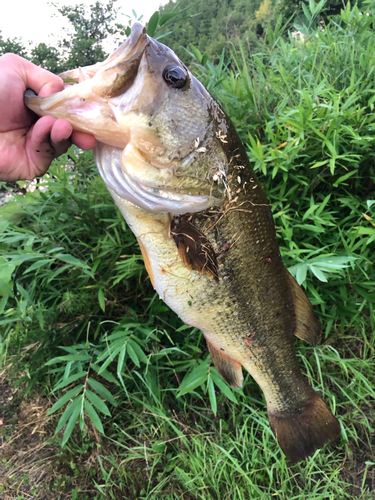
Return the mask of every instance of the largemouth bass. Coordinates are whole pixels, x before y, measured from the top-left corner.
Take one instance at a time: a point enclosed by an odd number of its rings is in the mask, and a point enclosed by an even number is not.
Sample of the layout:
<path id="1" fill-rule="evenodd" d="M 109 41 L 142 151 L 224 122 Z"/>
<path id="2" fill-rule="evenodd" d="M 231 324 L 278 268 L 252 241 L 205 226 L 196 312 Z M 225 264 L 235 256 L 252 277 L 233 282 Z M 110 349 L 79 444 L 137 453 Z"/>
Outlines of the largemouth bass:
<path id="1" fill-rule="evenodd" d="M 42 99 L 26 91 L 25 104 L 40 116 L 48 115 L 69 120 L 75 129 L 93 134 L 99 142 L 94 151 L 95 160 L 106 186 L 138 240 L 151 281 L 161 298 L 189 325 L 197 327 L 203 332 L 214 364 L 224 379 L 233 387 L 242 387 L 242 366 L 252 375 L 264 393 L 271 427 L 286 457 L 293 462 L 300 461 L 339 435 L 341 427 L 326 405 L 302 374 L 295 354 L 293 334 L 315 346 L 318 341 L 320 326 L 304 293 L 283 265 L 276 238 L 271 210 L 237 134 L 230 120 L 203 86 L 169 48 L 149 37 L 141 24 L 136 23 L 126 41 L 104 62 L 61 74 L 75 83 L 59 93 Z"/>

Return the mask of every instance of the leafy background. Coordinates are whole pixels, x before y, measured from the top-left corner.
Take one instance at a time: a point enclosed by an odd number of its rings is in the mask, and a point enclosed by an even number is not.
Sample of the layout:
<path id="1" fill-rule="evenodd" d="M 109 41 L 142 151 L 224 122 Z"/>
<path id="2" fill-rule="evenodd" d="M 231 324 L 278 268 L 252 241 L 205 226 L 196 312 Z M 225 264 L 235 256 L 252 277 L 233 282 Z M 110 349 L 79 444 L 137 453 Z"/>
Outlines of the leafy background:
<path id="1" fill-rule="evenodd" d="M 72 149 L 53 164 L 47 175 L 32 185 L 2 186 L 13 194 L 0 209 L 0 353 L 3 372 L 22 399 L 44 397 L 47 438 L 39 435 L 45 451 L 52 445 L 57 460 L 46 467 L 48 475 L 18 474 L 11 451 L 19 444 L 7 426 L 0 430 L 6 452 L 0 471 L 6 479 L 1 489 L 8 498 L 44 497 L 49 490 L 54 498 L 205 499 L 318 499 L 373 498 L 375 489 L 374 458 L 375 343 L 374 326 L 375 275 L 373 266 L 375 237 L 374 150 L 375 54 L 374 16 L 350 4 L 331 17 L 329 4 L 311 2 L 302 6 L 294 29 L 288 18 L 274 17 L 262 22 L 262 34 L 256 38 L 256 47 L 237 37 L 212 54 L 200 46 L 184 44 L 192 69 L 231 117 L 246 147 L 272 207 L 283 260 L 304 287 L 323 326 L 321 345 L 314 349 L 296 340 L 296 350 L 303 370 L 339 418 L 343 437 L 294 467 L 287 463 L 269 428 L 263 394 L 247 374 L 243 390 L 232 390 L 219 376 L 210 361 L 201 332 L 184 325 L 155 294 L 145 272 L 139 248 L 98 175 L 91 154 Z M 150 18 L 149 33 L 169 39 L 166 30 L 180 29 L 177 20 L 185 16 L 186 27 L 199 19 L 199 11 L 163 17 L 174 4 Z"/>

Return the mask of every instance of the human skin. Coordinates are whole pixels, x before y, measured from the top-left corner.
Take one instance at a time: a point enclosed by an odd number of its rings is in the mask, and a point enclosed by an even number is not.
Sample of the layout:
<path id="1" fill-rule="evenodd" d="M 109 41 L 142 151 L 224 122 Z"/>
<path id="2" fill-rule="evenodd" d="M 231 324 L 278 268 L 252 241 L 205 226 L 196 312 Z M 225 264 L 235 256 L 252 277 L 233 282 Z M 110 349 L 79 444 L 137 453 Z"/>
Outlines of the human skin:
<path id="1" fill-rule="evenodd" d="M 65 153 L 72 143 L 84 150 L 92 149 L 97 142 L 92 135 L 73 130 L 72 126 L 68 121 L 47 116 L 40 118 L 24 106 L 23 95 L 27 88 L 34 90 L 38 95 L 44 97 L 60 91 L 64 89 L 64 84 L 62 79 L 15 54 L 8 53 L 0 57 L 0 181 L 31 180 L 46 173 L 53 159 Z"/>

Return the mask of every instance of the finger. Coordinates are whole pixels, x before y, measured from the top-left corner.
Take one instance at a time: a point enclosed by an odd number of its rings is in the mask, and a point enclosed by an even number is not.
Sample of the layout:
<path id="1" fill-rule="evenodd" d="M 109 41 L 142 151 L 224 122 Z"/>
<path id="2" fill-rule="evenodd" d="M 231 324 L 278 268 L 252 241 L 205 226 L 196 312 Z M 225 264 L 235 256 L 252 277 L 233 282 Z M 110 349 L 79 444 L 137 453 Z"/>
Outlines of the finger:
<path id="1" fill-rule="evenodd" d="M 30 88 L 36 92 L 41 97 L 47 96 L 60 91 L 64 89 L 64 84 L 61 78 L 48 71 L 37 66 L 29 61 L 18 56 L 15 56 L 15 62 L 24 81 L 26 88 Z"/>
<path id="2" fill-rule="evenodd" d="M 61 119 L 57 119 L 53 124 L 51 129 L 50 136 L 50 141 L 55 151 L 55 158 L 65 153 L 70 146 L 72 142 L 70 138 L 73 131 L 72 125 L 68 121 Z"/>
<path id="3" fill-rule="evenodd" d="M 53 119 L 56 121 L 52 124 L 51 133 L 51 142 L 54 144 L 69 139 L 73 131 L 73 127 L 67 120 L 61 119 Z"/>
<path id="4" fill-rule="evenodd" d="M 62 138 L 61 131 L 57 131 L 57 136 L 61 139 L 53 145 L 51 143 L 51 131 L 56 121 L 53 117 L 45 116 L 37 121 L 31 131 L 30 139 L 27 143 L 27 150 L 30 162 L 34 167 L 34 176 L 39 175 L 43 175 L 47 170 L 55 157 L 66 152 L 70 145 L 69 134 L 70 136 L 71 127 L 69 123 L 67 122 L 70 129 L 65 127 L 64 123 L 62 127 L 68 134 L 67 138 Z"/>
<path id="5" fill-rule="evenodd" d="M 70 141 L 80 148 L 86 150 L 92 149 L 96 145 L 96 141 L 95 137 L 90 134 L 78 131 L 74 131 L 71 125 L 68 121 L 61 119 L 57 119 L 52 128 L 51 133 L 51 139 L 52 145 L 56 148 L 55 144 L 61 141 L 65 140 L 71 136 Z"/>
<path id="6" fill-rule="evenodd" d="M 73 131 L 71 138 L 73 143 L 74 144 L 80 148 L 84 150 L 88 150 L 94 148 L 97 142 L 94 136 L 78 131 Z"/>

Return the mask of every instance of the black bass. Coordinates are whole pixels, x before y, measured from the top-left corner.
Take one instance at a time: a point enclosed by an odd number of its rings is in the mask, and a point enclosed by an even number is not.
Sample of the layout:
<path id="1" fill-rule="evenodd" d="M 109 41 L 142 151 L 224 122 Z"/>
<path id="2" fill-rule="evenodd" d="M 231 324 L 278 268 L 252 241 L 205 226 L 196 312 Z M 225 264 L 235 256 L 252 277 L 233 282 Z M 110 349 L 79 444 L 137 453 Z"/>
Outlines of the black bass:
<path id="1" fill-rule="evenodd" d="M 128 39 L 104 62 L 59 75 L 77 82 L 58 94 L 43 98 L 25 93 L 25 104 L 39 115 L 48 115 L 69 120 L 75 129 L 94 134 L 99 142 L 94 151 L 95 160 L 105 184 L 138 240 L 151 281 L 162 299 L 176 312 L 185 323 L 198 328 L 203 332 L 214 364 L 224 379 L 233 387 L 242 387 L 242 366 L 246 368 L 261 387 L 267 403 L 270 425 L 286 457 L 293 462 L 300 461 L 339 435 L 341 427 L 326 405 L 301 373 L 294 349 L 293 334 L 316 346 L 319 336 L 320 326 L 303 291 L 284 267 L 278 247 L 270 208 L 232 123 L 207 91 L 170 49 L 149 37 L 141 24 L 135 23 Z"/>

